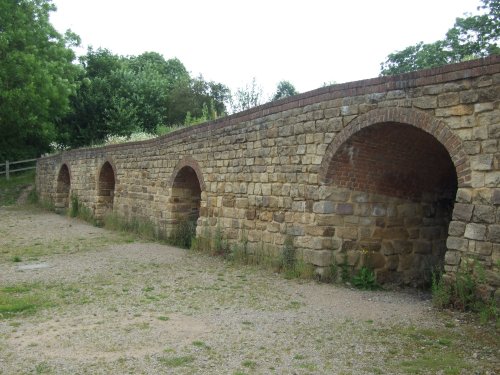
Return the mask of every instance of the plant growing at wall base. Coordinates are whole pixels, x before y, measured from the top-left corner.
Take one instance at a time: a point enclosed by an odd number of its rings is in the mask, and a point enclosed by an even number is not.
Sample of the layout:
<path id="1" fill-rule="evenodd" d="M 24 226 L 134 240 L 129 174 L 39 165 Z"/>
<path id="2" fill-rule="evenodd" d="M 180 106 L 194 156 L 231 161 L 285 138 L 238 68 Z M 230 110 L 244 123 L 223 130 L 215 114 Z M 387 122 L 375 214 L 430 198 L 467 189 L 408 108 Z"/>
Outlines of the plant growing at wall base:
<path id="1" fill-rule="evenodd" d="M 187 219 L 183 219 L 178 221 L 174 226 L 167 240 L 169 244 L 187 249 L 191 248 L 192 242 L 196 235 L 196 223 Z"/>
<path id="2" fill-rule="evenodd" d="M 373 270 L 365 266 L 363 266 L 357 273 L 357 274 L 352 277 L 351 282 L 356 288 L 366 290 L 375 290 L 380 288 L 376 280 L 375 274 Z"/>

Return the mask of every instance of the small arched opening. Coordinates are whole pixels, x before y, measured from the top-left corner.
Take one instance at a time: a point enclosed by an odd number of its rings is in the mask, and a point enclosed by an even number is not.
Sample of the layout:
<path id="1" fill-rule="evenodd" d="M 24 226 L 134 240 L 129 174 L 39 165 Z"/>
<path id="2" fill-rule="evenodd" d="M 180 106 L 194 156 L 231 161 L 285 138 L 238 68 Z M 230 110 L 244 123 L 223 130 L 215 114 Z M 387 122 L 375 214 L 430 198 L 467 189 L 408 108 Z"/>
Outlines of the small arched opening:
<path id="1" fill-rule="evenodd" d="M 97 201 L 95 215 L 96 219 L 101 220 L 107 212 L 113 211 L 114 196 L 115 190 L 115 172 L 111 164 L 107 160 L 103 165 L 100 170 L 98 180 L 98 184 Z"/>
<path id="2" fill-rule="evenodd" d="M 196 233 L 196 227 L 200 212 L 202 185 L 194 168 L 190 166 L 184 166 L 177 171 L 173 180 L 170 199 L 170 226 L 168 233 L 174 244 L 183 247 L 190 247 L 191 241 Z"/>
<path id="3" fill-rule="evenodd" d="M 374 269 L 378 281 L 418 286 L 427 283 L 433 270 L 442 266 L 446 250 L 446 241 L 458 185 L 456 169 L 446 148 L 432 135 L 416 127 L 403 123 L 385 122 L 368 126 L 353 134 L 337 148 L 325 172 L 326 180 L 334 189 L 333 200 L 343 197 L 335 203 L 336 213 L 340 221 L 334 230 L 337 243 L 341 243 L 341 254 L 355 269 L 365 266 Z"/>
<path id="4" fill-rule="evenodd" d="M 60 169 L 58 175 L 57 180 L 55 200 L 55 208 L 57 212 L 64 213 L 69 207 L 70 197 L 71 183 L 71 179 L 69 169 L 67 165 L 63 164 Z"/>

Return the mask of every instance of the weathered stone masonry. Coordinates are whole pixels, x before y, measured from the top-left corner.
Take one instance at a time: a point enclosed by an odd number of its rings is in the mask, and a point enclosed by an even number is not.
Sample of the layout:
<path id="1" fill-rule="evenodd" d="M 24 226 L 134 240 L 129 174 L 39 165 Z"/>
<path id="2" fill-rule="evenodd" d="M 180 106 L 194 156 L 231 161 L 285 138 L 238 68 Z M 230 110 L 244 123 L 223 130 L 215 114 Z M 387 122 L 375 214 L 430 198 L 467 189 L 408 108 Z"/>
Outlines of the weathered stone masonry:
<path id="1" fill-rule="evenodd" d="M 483 263 L 491 291 L 498 290 L 500 253 L 500 112 L 499 103 L 500 57 L 492 57 L 434 69 L 331 86 L 268 104 L 212 122 L 181 130 L 155 140 L 91 149 L 74 150 L 39 159 L 37 167 L 37 189 L 42 199 L 53 201 L 60 208 L 68 207 L 70 195 L 74 195 L 99 218 L 111 210 L 126 218 L 136 217 L 150 220 L 159 228 L 171 228 L 172 224 L 183 218 L 197 219 L 197 236 L 212 233 L 219 227 L 230 242 L 239 242 L 245 237 L 251 252 L 265 251 L 274 254 L 280 252 L 286 236 L 292 236 L 299 256 L 314 265 L 320 273 L 334 261 L 347 262 L 355 268 L 368 261 L 380 280 L 416 284 L 422 282 L 430 268 L 444 262 L 446 272 L 451 276 L 465 260 L 472 257 Z"/>

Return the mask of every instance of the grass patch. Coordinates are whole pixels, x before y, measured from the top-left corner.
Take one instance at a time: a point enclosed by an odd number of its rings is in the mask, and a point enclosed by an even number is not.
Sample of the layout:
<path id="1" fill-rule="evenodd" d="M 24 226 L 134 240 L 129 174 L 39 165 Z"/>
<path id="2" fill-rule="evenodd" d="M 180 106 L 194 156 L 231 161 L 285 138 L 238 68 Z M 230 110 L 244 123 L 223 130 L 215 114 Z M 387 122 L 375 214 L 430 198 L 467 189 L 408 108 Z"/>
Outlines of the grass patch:
<path id="1" fill-rule="evenodd" d="M 257 363 L 254 361 L 250 360 L 246 360 L 242 362 L 242 366 L 251 369 L 255 369 L 257 367 Z"/>
<path id="2" fill-rule="evenodd" d="M 42 305 L 41 299 L 34 296 L 30 292 L 32 291 L 32 287 L 25 284 L 19 285 L 7 286 L 0 289 L 0 319 L 4 318 L 8 318 L 22 314 L 27 314 L 35 312 L 37 308 Z"/>
<path id="3" fill-rule="evenodd" d="M 24 189 L 29 186 L 35 184 L 35 170 L 31 170 L 23 173 L 18 173 L 11 175 L 9 180 L 6 179 L 4 175 L 0 176 L 0 206 L 5 206 L 15 204 Z"/>
<path id="4" fill-rule="evenodd" d="M 165 366 L 170 367 L 180 367 L 185 366 L 195 361 L 193 356 L 180 356 L 178 357 L 162 357 L 158 359 L 159 362 Z"/>

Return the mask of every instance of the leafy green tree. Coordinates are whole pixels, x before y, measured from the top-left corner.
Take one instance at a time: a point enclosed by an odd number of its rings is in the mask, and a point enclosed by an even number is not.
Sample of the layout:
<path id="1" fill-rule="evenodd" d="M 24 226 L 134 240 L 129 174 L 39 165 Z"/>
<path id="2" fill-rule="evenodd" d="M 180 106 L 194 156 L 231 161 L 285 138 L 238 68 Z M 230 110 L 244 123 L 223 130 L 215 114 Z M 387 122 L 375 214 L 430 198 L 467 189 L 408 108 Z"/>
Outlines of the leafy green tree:
<path id="1" fill-rule="evenodd" d="M 271 100 L 274 101 L 283 98 L 295 95 L 299 94 L 298 93 L 293 84 L 288 81 L 280 81 L 277 86 L 277 87 L 276 91 Z"/>
<path id="2" fill-rule="evenodd" d="M 49 20 L 49 14 L 56 9 L 50 0 L 0 0 L 0 160 L 35 157 L 50 150 L 50 143 L 56 139 L 56 122 L 70 110 L 70 96 L 77 88 L 76 79 L 80 68 L 72 63 L 75 57 L 70 47 L 79 44 L 79 38 L 68 30 L 64 36 L 55 31 Z"/>
<path id="3" fill-rule="evenodd" d="M 381 64 L 381 75 L 389 75 L 396 74 L 453 63 L 500 53 L 498 43 L 500 39 L 500 0 L 481 0 L 482 4 L 478 9 L 482 9 L 486 13 L 478 15 L 469 15 L 463 18 L 457 18 L 454 25 L 446 34 L 445 39 L 428 44 L 421 42 L 397 52 L 389 54 L 386 61 Z"/>

